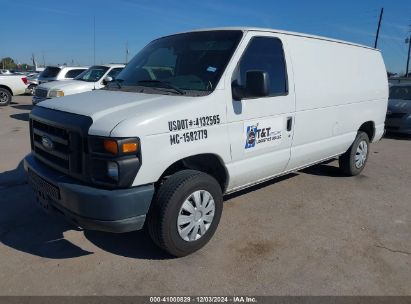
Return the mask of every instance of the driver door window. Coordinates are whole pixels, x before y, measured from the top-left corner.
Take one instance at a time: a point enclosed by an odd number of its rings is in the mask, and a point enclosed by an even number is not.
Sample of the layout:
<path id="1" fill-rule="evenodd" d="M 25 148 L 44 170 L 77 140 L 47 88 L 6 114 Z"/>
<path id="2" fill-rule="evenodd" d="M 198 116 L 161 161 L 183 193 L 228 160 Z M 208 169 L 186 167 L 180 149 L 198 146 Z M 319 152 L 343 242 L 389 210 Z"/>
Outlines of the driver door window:
<path id="1" fill-rule="evenodd" d="M 246 72 L 255 70 L 267 72 L 270 80 L 270 96 L 285 95 L 288 93 L 286 72 L 286 68 L 282 43 L 280 39 L 268 37 L 253 37 L 245 51 L 240 61 L 237 76 L 237 81 L 240 85 L 245 86 Z"/>

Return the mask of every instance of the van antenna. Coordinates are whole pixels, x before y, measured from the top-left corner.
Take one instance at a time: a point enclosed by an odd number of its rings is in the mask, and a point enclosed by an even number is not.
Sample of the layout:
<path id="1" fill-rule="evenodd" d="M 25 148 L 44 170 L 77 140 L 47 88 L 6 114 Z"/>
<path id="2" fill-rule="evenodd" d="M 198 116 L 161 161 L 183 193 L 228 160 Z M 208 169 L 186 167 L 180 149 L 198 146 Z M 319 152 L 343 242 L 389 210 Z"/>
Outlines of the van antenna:
<path id="1" fill-rule="evenodd" d="M 95 17 L 94 15 L 93 23 L 94 27 L 93 28 L 93 65 L 95 65 L 95 58 L 96 60 L 95 53 Z"/>

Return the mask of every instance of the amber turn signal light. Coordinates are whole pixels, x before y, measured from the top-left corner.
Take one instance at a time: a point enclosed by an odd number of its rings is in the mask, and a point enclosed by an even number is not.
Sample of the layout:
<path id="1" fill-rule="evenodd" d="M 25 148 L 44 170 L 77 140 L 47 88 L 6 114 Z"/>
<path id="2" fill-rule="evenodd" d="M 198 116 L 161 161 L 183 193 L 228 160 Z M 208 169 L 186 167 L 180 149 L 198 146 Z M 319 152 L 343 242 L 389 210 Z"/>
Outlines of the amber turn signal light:
<path id="1" fill-rule="evenodd" d="M 117 155 L 118 153 L 118 146 L 116 141 L 115 140 L 105 139 L 103 143 L 104 146 L 104 150 L 114 155 Z"/>
<path id="2" fill-rule="evenodd" d="M 129 143 L 123 143 L 122 146 L 122 151 L 123 153 L 127 153 L 136 152 L 138 148 L 138 147 L 137 143 L 133 142 Z"/>

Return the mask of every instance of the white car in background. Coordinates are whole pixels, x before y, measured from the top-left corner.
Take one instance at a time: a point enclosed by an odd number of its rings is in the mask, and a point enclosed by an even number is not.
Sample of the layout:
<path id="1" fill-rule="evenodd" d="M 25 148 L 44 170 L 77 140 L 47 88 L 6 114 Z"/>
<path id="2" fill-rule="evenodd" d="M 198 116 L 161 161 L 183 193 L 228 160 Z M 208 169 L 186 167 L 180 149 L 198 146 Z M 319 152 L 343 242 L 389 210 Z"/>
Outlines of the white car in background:
<path id="1" fill-rule="evenodd" d="M 79 67 L 61 66 L 47 66 L 40 74 L 38 79 L 39 83 L 39 84 L 60 80 L 68 80 L 73 79 L 83 72 L 89 68 L 87 65 L 87 67 L 83 67 L 77 66 Z"/>
<path id="2" fill-rule="evenodd" d="M 5 106 L 9 104 L 12 100 L 12 96 L 24 94 L 29 83 L 27 77 L 20 75 L 0 75 L 0 106 Z"/>
<path id="3" fill-rule="evenodd" d="M 35 105 L 41 101 L 51 98 L 59 97 L 95 90 L 105 87 L 107 83 L 113 80 L 124 67 L 124 64 L 110 64 L 106 65 L 97 65 L 89 68 L 72 80 L 62 81 L 56 81 L 42 84 L 37 87 L 35 91 L 35 94 L 32 99 L 32 103 Z"/>

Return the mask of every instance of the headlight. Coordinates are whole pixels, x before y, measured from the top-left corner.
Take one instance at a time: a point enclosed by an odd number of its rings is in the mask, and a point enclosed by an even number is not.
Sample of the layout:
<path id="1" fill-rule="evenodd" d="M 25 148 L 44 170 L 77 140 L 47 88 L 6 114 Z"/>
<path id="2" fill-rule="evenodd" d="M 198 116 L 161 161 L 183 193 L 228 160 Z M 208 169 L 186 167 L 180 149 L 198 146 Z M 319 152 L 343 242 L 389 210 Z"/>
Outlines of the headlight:
<path id="1" fill-rule="evenodd" d="M 64 95 L 64 91 L 60 90 L 53 90 L 49 92 L 49 97 L 52 98 L 59 97 L 63 97 Z"/>
<path id="2" fill-rule="evenodd" d="M 141 153 L 140 142 L 138 138 L 110 138 L 94 136 L 88 136 L 88 148 L 89 156 L 86 162 L 89 169 L 88 171 L 93 182 L 100 185 L 112 187 L 120 187 L 122 188 L 129 187 L 132 183 L 141 165 Z"/>

